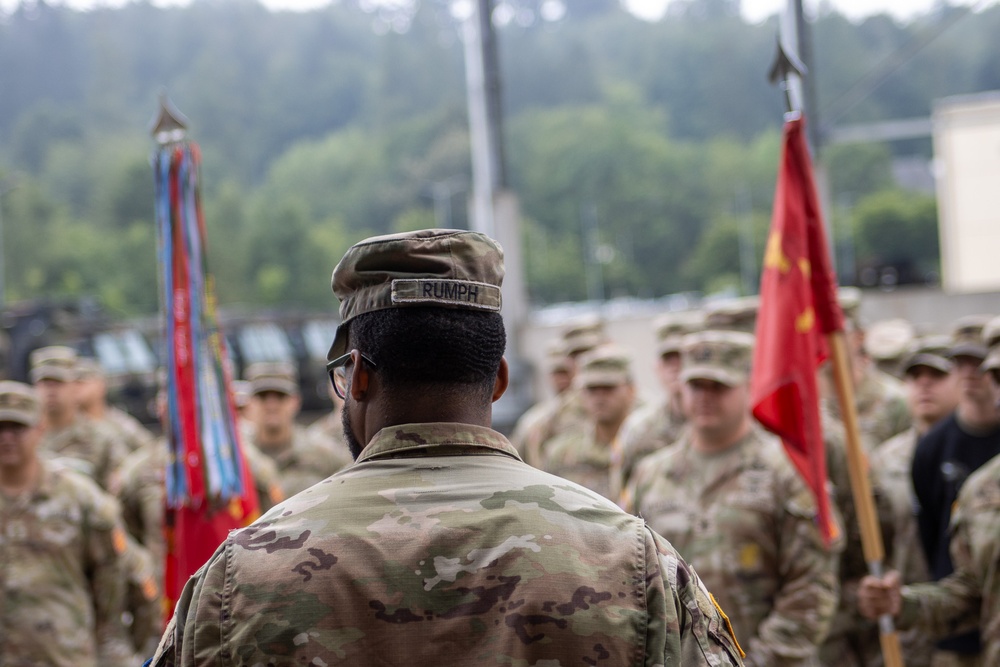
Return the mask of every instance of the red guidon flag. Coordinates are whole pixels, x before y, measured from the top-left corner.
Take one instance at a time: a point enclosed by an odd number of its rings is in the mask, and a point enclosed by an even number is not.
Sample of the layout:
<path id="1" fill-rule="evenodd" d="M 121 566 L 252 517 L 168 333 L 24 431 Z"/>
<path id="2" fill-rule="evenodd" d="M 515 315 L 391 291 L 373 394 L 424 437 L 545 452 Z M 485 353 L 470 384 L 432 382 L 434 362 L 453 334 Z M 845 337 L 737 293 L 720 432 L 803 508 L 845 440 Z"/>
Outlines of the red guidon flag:
<path id="1" fill-rule="evenodd" d="M 837 528 L 831 517 L 826 484 L 827 472 L 820 418 L 817 368 L 827 357 L 826 334 L 843 329 L 843 315 L 836 298 L 836 282 L 833 275 L 804 130 L 804 119 L 800 116 L 786 122 L 770 233 L 764 258 L 751 383 L 751 402 L 753 415 L 765 428 L 781 437 L 788 455 L 814 495 L 817 503 L 820 529 L 828 542 L 834 538 Z"/>

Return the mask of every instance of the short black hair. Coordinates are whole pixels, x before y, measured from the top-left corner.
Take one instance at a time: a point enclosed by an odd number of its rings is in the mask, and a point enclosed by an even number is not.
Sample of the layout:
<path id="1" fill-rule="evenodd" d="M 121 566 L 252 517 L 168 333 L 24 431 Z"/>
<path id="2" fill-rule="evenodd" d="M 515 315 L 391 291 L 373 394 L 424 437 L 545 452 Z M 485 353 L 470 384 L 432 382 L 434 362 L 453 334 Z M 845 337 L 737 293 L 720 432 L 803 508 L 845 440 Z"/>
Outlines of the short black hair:
<path id="1" fill-rule="evenodd" d="M 441 389 L 483 390 L 487 397 L 491 395 L 506 343 L 506 335 L 502 318 L 498 313 L 435 307 L 409 307 L 379 310 L 359 315 L 349 323 L 349 346 L 362 351 L 375 362 L 377 374 L 388 384 L 403 389 L 413 389 L 434 384 Z"/>

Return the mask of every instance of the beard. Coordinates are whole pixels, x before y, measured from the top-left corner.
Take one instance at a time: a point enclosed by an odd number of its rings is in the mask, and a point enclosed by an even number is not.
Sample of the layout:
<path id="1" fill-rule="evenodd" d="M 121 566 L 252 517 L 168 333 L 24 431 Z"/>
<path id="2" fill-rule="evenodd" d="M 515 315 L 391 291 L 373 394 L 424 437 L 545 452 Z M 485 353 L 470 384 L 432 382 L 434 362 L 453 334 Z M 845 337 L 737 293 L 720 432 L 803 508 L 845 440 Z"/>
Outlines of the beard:
<path id="1" fill-rule="evenodd" d="M 352 456 L 355 462 L 365 447 L 360 443 L 353 433 L 350 422 L 348 409 L 345 400 L 345 404 L 342 408 L 341 413 L 341 419 L 345 441 Z"/>

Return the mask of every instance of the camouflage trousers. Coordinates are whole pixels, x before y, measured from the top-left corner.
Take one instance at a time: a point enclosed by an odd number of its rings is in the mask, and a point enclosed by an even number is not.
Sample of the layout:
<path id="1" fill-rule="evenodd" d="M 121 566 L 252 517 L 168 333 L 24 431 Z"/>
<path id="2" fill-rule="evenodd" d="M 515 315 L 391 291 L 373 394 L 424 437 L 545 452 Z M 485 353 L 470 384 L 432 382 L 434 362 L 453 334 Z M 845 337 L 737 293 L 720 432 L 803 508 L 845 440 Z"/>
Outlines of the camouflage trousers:
<path id="1" fill-rule="evenodd" d="M 968 655 L 956 653 L 948 651 L 935 651 L 931 661 L 931 667 L 985 667 L 981 657 L 977 655 Z"/>

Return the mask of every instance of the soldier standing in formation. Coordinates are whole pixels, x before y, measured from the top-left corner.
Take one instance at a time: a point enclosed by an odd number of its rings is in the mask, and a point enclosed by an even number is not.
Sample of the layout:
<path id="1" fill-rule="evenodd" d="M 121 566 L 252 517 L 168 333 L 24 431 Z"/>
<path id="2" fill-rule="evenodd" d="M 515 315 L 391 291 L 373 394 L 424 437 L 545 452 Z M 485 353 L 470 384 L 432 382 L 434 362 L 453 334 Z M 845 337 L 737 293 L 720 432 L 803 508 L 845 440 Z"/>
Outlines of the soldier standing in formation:
<path id="1" fill-rule="evenodd" d="M 115 438 L 122 442 L 129 453 L 150 445 L 154 439 L 152 434 L 136 419 L 123 410 L 108 404 L 107 397 L 108 388 L 105 374 L 99 363 L 95 359 L 81 357 L 76 360 L 76 392 L 79 411 L 85 416 L 113 433 Z"/>
<path id="2" fill-rule="evenodd" d="M 581 357 L 577 381 L 582 389 L 583 402 L 587 417 L 583 432 L 573 431 L 557 436 L 546 446 L 543 455 L 542 469 L 580 484 L 615 502 L 619 499 L 610 489 L 612 450 L 619 430 L 635 403 L 635 388 L 630 367 L 631 362 L 623 349 L 605 343 Z"/>
<path id="3" fill-rule="evenodd" d="M 350 462 L 346 460 L 337 460 L 330 446 L 307 438 L 305 430 L 296 423 L 301 403 L 295 370 L 289 364 L 278 362 L 260 362 L 251 365 L 245 372 L 245 378 L 250 384 L 251 402 L 255 428 L 251 445 L 276 463 L 283 497 L 289 497 L 326 478 Z"/>
<path id="4" fill-rule="evenodd" d="M 938 638 L 954 635 L 971 628 L 978 631 L 983 651 L 977 656 L 947 657 L 951 664 L 980 665 L 987 667 L 1000 664 L 1000 456 L 995 456 L 970 476 L 960 490 L 951 515 L 950 550 L 953 572 L 936 582 L 902 586 L 900 572 L 893 571 L 883 578 L 865 577 L 859 593 L 859 608 L 872 619 L 884 614 L 894 615 L 898 627 L 905 629 L 912 627 Z M 991 380 L 994 406 L 1000 405 L 1000 318 L 993 318 L 984 331 L 984 339 L 990 350 L 981 367 Z M 947 664 L 939 653 L 935 658 L 936 664 Z"/>
<path id="5" fill-rule="evenodd" d="M 630 507 L 675 545 L 681 555 L 693 565 L 728 612 L 737 636 L 747 650 L 746 664 L 773 667 L 818 666 L 818 647 L 826 634 L 838 600 L 837 561 L 840 545 L 826 546 L 817 527 L 816 505 L 809 491 L 792 466 L 778 439 L 758 428 L 750 417 L 748 381 L 754 336 L 742 332 L 707 330 L 684 338 L 683 403 L 689 426 L 680 441 L 646 458 L 638 466 L 630 484 Z"/>
<path id="6" fill-rule="evenodd" d="M 664 539 L 599 495 L 523 464 L 507 439 L 490 428 L 492 403 L 504 393 L 508 382 L 504 326 L 499 312 L 503 264 L 501 247 L 482 234 L 450 230 L 427 230 L 368 239 L 352 247 L 334 271 L 333 284 L 343 315 L 327 364 L 339 393 L 345 397 L 346 438 L 358 462 L 333 477 L 282 503 L 249 528 L 234 532 L 186 587 L 153 661 L 154 665 L 198 665 L 233 659 L 243 664 L 462 665 L 486 664 L 741 665 L 723 617 L 699 579 Z"/>
<path id="7" fill-rule="evenodd" d="M 61 459 L 89 476 L 105 490 L 111 487 L 112 478 L 127 453 L 124 444 L 111 432 L 88 419 L 80 411 L 76 393 L 77 365 L 78 357 L 75 350 L 61 345 L 37 349 L 30 355 L 31 379 L 37 390 L 41 401 L 43 434 L 40 448 L 43 453 Z"/>
<path id="8" fill-rule="evenodd" d="M 657 343 L 657 377 L 664 394 L 663 402 L 637 407 L 623 425 L 613 453 L 611 489 L 616 499 L 620 499 L 637 462 L 646 456 L 678 440 L 685 422 L 681 402 L 681 342 L 684 336 L 701 328 L 703 318 L 697 311 L 667 313 L 653 322 Z"/>
<path id="9" fill-rule="evenodd" d="M 956 408 L 957 400 L 957 385 L 952 363 L 945 355 L 948 346 L 941 339 L 930 338 L 920 341 L 901 367 L 913 424 L 910 428 L 877 447 L 870 458 L 870 467 L 878 493 L 885 501 L 879 509 L 887 508 L 889 512 L 881 512 L 880 522 L 892 537 L 886 549 L 890 566 L 899 572 L 906 583 L 930 581 L 930 575 L 918 534 L 915 511 L 916 504 L 911 473 L 914 453 L 919 438 Z M 907 667 L 929 667 L 934 645 L 924 632 L 914 631 L 901 634 L 903 653 Z"/>
<path id="10" fill-rule="evenodd" d="M 125 569 L 122 559 L 127 543 L 116 503 L 84 475 L 38 455 L 40 409 L 36 391 L 21 383 L 0 381 L 0 592 L 0 662 L 6 665 L 49 665 L 55 667 L 122 667 L 138 664 L 121 624 L 125 586 Z"/>

